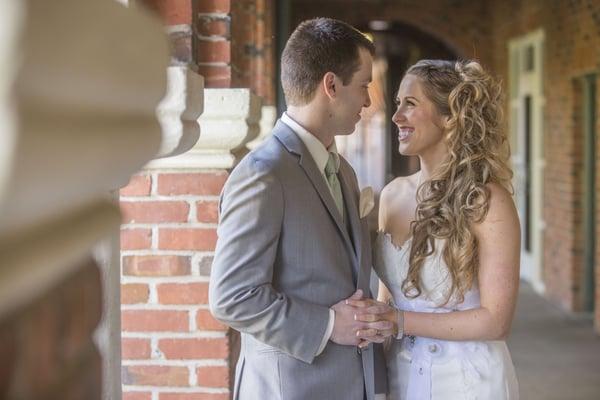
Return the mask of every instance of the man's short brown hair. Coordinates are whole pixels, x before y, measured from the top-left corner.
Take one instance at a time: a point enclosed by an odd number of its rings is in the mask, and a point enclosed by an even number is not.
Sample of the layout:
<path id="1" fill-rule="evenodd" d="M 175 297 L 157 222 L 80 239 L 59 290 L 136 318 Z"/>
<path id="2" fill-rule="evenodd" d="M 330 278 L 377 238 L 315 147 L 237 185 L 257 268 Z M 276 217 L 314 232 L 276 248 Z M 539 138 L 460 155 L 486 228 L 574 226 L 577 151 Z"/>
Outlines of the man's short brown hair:
<path id="1" fill-rule="evenodd" d="M 281 80 L 284 94 L 288 105 L 304 105 L 311 101 L 315 94 L 316 87 L 327 72 L 332 72 L 341 78 L 344 85 L 349 83 L 353 75 L 360 67 L 359 48 L 364 48 L 374 55 L 375 51 L 373 43 L 359 31 L 350 25 L 338 20 L 327 18 L 317 18 L 302 22 L 291 35 L 282 53 L 281 66 Z"/>

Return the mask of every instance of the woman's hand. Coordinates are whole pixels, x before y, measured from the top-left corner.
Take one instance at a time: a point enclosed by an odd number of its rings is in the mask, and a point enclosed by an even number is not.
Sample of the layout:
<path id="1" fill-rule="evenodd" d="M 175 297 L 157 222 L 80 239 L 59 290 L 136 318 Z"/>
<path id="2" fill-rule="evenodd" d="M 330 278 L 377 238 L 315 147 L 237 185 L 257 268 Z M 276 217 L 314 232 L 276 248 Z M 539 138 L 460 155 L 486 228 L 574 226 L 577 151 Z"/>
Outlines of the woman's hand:
<path id="1" fill-rule="evenodd" d="M 370 343 L 383 343 L 387 337 L 396 335 L 398 331 L 397 322 L 397 314 L 398 310 L 385 303 L 371 299 L 364 299 L 360 300 L 348 300 L 348 304 L 354 306 L 360 311 L 355 314 L 356 321 L 364 322 L 372 324 L 382 322 L 380 330 L 377 325 L 371 325 L 370 328 L 357 331 L 357 335 L 363 339 L 359 344 L 359 347 L 364 348 Z"/>

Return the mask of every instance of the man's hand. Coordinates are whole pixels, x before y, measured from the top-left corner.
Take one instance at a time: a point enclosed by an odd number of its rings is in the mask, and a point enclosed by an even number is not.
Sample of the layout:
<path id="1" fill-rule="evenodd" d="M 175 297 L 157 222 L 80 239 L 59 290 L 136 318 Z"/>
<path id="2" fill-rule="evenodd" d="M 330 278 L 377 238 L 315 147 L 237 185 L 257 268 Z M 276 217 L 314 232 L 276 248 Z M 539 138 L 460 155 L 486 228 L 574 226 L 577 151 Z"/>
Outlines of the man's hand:
<path id="1" fill-rule="evenodd" d="M 380 339 L 376 337 L 378 332 L 385 332 L 392 331 L 394 327 L 393 323 L 377 318 L 373 312 L 369 316 L 370 321 L 362 321 L 360 315 L 365 313 L 366 301 L 375 301 L 370 299 L 361 300 L 364 293 L 359 288 L 350 298 L 343 300 L 331 307 L 335 313 L 335 320 L 333 329 L 330 340 L 338 344 L 358 346 L 362 339 L 368 339 L 373 342 Z M 381 338 L 380 342 L 384 341 Z M 353 305 L 357 304 L 361 306 Z"/>

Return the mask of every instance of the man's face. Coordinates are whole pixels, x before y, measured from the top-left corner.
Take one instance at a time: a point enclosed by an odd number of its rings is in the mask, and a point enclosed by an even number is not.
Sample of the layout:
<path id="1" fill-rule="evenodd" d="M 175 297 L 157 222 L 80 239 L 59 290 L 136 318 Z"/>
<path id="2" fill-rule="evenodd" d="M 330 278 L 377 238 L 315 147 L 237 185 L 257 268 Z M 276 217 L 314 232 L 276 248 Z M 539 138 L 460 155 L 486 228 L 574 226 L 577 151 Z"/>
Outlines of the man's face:
<path id="1" fill-rule="evenodd" d="M 368 88 L 372 80 L 372 66 L 373 58 L 367 49 L 359 48 L 360 67 L 354 74 L 349 82 L 346 86 L 338 78 L 338 84 L 336 89 L 338 93 L 333 106 L 333 116 L 336 129 L 335 135 L 347 135 L 353 133 L 356 125 L 361 118 L 360 114 L 363 108 L 369 107 L 371 103 Z"/>

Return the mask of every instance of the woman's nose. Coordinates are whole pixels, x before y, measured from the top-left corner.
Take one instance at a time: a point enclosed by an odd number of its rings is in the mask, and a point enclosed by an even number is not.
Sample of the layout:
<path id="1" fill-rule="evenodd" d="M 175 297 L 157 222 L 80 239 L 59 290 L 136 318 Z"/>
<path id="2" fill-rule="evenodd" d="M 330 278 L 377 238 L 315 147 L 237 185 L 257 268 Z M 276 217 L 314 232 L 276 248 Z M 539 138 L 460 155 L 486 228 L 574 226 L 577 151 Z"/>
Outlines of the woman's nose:
<path id="1" fill-rule="evenodd" d="M 394 114 L 393 113 L 392 120 L 393 122 L 398 123 L 401 121 L 402 121 L 406 118 L 400 108 L 399 106 Z"/>

